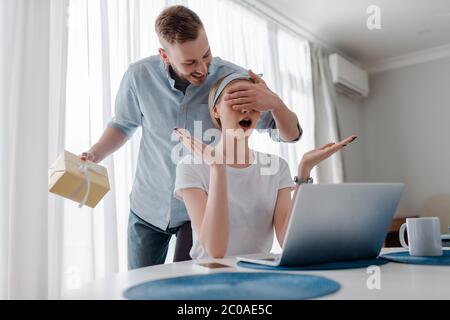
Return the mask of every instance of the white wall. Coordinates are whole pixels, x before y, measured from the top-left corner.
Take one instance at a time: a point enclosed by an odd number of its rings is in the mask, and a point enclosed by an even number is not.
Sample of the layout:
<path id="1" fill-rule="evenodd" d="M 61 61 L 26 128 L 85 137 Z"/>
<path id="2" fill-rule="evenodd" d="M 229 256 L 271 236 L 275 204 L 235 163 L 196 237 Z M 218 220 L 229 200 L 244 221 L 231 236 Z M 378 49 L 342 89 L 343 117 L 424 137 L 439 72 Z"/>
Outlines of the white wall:
<path id="1" fill-rule="evenodd" d="M 337 97 L 337 114 L 340 131 L 340 135 L 342 139 L 354 134 L 359 137 L 350 145 L 342 151 L 344 166 L 344 182 L 364 182 L 364 172 L 362 156 L 364 152 L 364 146 L 362 142 L 363 131 L 362 122 L 362 114 L 363 110 L 362 105 L 362 100 L 353 99 L 337 92 L 336 99 Z"/>
<path id="2" fill-rule="evenodd" d="M 429 62 L 383 72 L 372 75 L 370 80 L 371 94 L 367 100 L 362 101 L 362 105 L 340 99 L 338 109 L 342 132 L 346 134 L 353 130 L 360 130 L 359 146 L 354 146 L 355 150 L 344 155 L 349 181 L 388 182 L 406 182 L 406 189 L 401 200 L 397 216 L 440 216 L 442 232 L 448 233 L 450 222 L 450 57 Z"/>

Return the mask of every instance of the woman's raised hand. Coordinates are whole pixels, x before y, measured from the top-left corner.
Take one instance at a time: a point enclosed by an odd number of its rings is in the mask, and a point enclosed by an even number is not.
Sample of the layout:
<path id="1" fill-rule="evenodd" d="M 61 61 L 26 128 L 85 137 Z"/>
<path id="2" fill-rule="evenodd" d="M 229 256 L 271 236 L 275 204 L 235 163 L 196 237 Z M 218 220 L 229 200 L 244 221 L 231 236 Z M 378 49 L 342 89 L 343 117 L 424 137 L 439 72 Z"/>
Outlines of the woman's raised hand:
<path id="1" fill-rule="evenodd" d="M 219 153 L 219 150 L 203 143 L 203 142 L 191 136 L 188 130 L 180 128 L 175 128 L 174 131 L 188 150 L 190 150 L 191 154 L 198 159 L 201 160 L 210 166 L 215 165 L 225 164 L 224 159 L 223 153 Z"/>
<path id="2" fill-rule="evenodd" d="M 338 143 L 330 143 L 326 144 L 320 148 L 312 150 L 304 154 L 299 166 L 298 170 L 299 174 L 302 178 L 306 178 L 310 176 L 310 172 L 315 166 L 335 153 L 355 140 L 358 136 L 352 135 L 343 140 Z"/>

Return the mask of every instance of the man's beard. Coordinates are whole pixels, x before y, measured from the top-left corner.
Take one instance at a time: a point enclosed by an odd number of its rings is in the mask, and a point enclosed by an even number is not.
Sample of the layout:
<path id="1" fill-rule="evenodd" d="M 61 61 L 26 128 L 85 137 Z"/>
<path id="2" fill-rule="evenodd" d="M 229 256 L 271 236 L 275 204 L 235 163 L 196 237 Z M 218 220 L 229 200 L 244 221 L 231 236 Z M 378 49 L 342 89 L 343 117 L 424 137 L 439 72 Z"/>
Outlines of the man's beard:
<path id="1" fill-rule="evenodd" d="M 170 65 L 170 67 L 177 77 L 183 80 L 187 81 L 191 84 L 196 85 L 198 85 L 204 82 L 206 78 L 209 73 L 209 65 L 207 66 L 208 70 L 207 72 L 201 80 L 200 80 L 192 75 L 193 74 L 189 74 L 185 75 L 180 72 L 172 65 Z M 192 80 L 197 81 L 196 83 L 192 83 Z M 201 81 L 201 83 L 197 83 L 200 81 Z"/>
<path id="2" fill-rule="evenodd" d="M 176 69 L 173 65 L 169 65 L 169 70 L 172 77 L 177 77 L 177 78 L 182 80 L 185 81 L 189 81 L 186 78 L 186 77 L 176 70 Z"/>

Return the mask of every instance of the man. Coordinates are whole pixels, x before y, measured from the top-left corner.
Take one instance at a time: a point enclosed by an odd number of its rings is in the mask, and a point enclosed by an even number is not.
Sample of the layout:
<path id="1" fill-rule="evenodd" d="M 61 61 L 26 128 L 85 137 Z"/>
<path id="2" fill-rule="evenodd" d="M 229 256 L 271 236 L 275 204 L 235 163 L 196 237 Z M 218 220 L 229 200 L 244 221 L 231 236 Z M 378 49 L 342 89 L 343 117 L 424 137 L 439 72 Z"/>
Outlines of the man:
<path id="1" fill-rule="evenodd" d="M 128 232 L 128 265 L 130 269 L 164 263 L 170 239 L 173 234 L 178 235 L 174 261 L 189 260 L 189 249 L 192 244 L 191 229 L 187 212 L 183 203 L 173 197 L 176 164 L 171 162 L 171 152 L 177 142 L 171 141 L 173 127 L 184 128 L 193 133 L 194 121 L 201 121 L 203 132 L 214 127 L 207 106 L 208 95 L 211 87 L 217 79 L 232 72 L 242 72 L 246 70 L 219 58 L 213 58 L 202 22 L 194 12 L 183 6 L 171 6 L 162 11 L 156 20 L 155 27 L 161 46 L 159 55 L 151 56 L 130 65 L 123 78 L 116 98 L 115 115 L 99 140 L 89 151 L 82 154 L 80 158 L 99 162 L 122 146 L 132 135 L 138 126 L 143 128 L 135 179 L 130 197 L 130 210 Z M 256 83 L 242 87 L 237 91 L 223 98 L 235 109 L 253 109 L 263 112 L 257 128 L 269 130 L 273 139 L 285 141 L 297 141 L 302 134 L 297 118 L 257 75 L 250 71 L 250 75 Z"/>

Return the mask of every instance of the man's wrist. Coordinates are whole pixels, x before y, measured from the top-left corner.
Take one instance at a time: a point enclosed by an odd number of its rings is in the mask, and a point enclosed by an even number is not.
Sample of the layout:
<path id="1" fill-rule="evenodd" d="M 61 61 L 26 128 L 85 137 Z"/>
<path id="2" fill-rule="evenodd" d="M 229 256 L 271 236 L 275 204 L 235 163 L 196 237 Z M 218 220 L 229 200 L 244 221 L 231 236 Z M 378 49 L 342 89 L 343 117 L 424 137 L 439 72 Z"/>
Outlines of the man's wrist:
<path id="1" fill-rule="evenodd" d="M 88 153 L 90 153 L 92 157 L 92 159 L 88 159 L 95 163 L 100 162 L 98 161 L 99 159 L 99 155 L 98 151 L 96 147 L 96 145 L 94 145 L 89 149 Z"/>
<path id="2" fill-rule="evenodd" d="M 282 100 L 277 96 L 276 97 L 275 102 L 273 104 L 271 110 L 271 112 L 276 114 L 278 112 L 282 110 L 285 106 Z"/>

